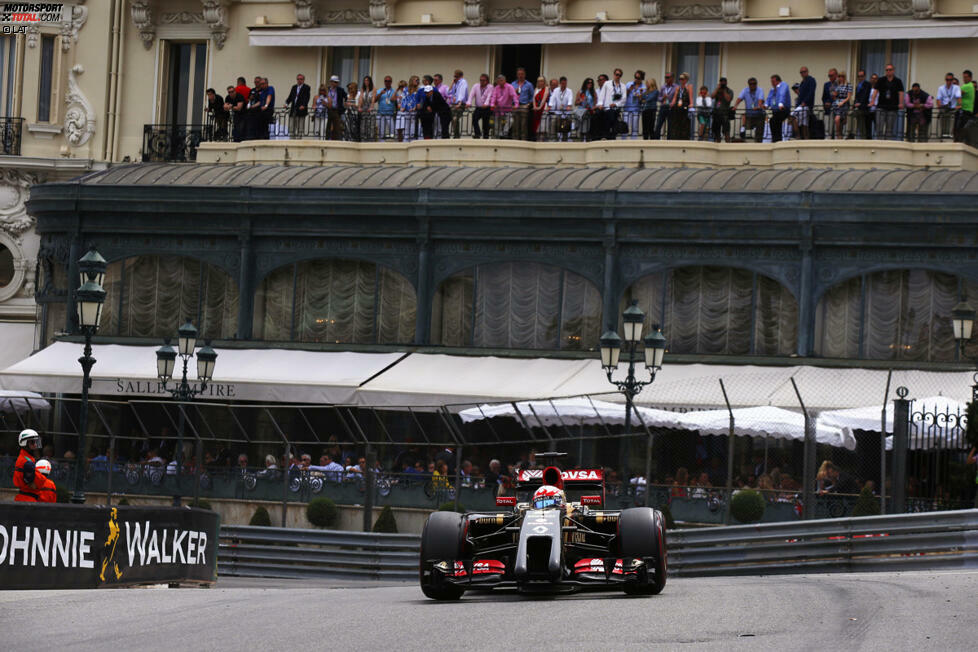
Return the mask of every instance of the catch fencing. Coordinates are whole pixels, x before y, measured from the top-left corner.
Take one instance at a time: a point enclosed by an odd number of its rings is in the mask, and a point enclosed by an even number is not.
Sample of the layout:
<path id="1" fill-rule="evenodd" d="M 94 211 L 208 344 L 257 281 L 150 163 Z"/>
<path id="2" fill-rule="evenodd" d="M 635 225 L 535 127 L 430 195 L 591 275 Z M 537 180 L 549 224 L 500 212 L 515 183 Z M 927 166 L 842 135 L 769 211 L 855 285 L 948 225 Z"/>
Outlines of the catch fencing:
<path id="1" fill-rule="evenodd" d="M 418 574 L 420 535 L 364 533 L 341 531 L 223 525 L 221 529 L 218 553 L 218 571 L 221 575 L 246 577 L 371 579 L 376 580 L 417 580 Z"/>
<path id="2" fill-rule="evenodd" d="M 503 403 L 510 414 L 493 416 L 500 405 L 456 404 L 439 407 L 188 403 L 154 400 L 91 400 L 84 466 L 86 492 L 108 492 L 110 502 L 121 495 L 152 495 L 299 502 L 322 496 L 341 504 L 435 509 L 447 502 L 471 510 L 492 509 L 496 494 L 513 491 L 513 475 L 521 465 L 532 465 L 534 453 L 555 449 L 567 453 L 563 466 L 604 469 L 607 508 L 646 505 L 670 509 L 676 521 L 710 524 L 737 523 L 729 498 L 745 486 L 759 490 L 766 500 L 762 522 L 851 516 L 864 487 L 877 497 L 883 513 L 960 509 L 974 505 L 975 468 L 967 463 L 964 404 L 970 374 L 896 370 L 892 372 L 805 367 L 734 367 L 697 376 L 692 365 L 687 377 L 649 385 L 638 397 L 626 432 L 620 394 L 597 395 L 574 398 L 594 412 L 568 416 L 557 409 L 569 398 Z M 60 397 L 26 401 L 15 410 L 8 401 L 0 416 L 0 487 L 11 487 L 18 431 L 29 426 L 41 432 L 55 462 L 52 478 L 59 486 L 73 487 L 80 405 L 76 398 Z M 893 402 L 901 385 L 909 388 L 906 436 L 893 452 Z M 870 413 L 846 432 L 826 419 L 835 411 L 854 408 Z M 327 455 L 344 468 L 332 471 L 322 469 Z M 617 417 L 602 406 L 618 407 Z M 894 498 L 902 486 L 902 502 Z"/>

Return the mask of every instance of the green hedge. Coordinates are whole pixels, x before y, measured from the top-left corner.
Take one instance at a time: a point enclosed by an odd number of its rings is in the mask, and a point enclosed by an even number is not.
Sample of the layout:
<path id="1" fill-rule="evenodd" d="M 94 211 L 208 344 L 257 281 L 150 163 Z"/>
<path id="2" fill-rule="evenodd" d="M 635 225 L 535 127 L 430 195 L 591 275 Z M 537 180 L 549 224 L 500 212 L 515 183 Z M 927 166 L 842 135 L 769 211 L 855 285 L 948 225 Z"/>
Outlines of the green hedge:
<path id="1" fill-rule="evenodd" d="M 262 526 L 267 527 L 271 526 L 271 521 L 270 516 L 266 508 L 262 506 L 259 506 L 249 521 L 249 525 L 254 526 Z"/>
<path id="2" fill-rule="evenodd" d="M 397 533 L 398 531 L 395 517 L 391 507 L 388 505 L 383 508 L 372 529 L 373 532 L 382 533 Z"/>
<path id="3" fill-rule="evenodd" d="M 330 498 L 321 497 L 314 499 L 308 503 L 306 510 L 306 514 L 308 521 L 316 527 L 327 528 L 334 527 L 338 522 L 339 512 L 335 503 Z"/>
<path id="4" fill-rule="evenodd" d="M 465 513 L 465 508 L 459 503 L 457 510 L 454 501 L 449 501 L 439 506 L 438 511 L 456 511 L 460 513 Z"/>
<path id="5" fill-rule="evenodd" d="M 762 519 L 766 505 L 766 501 L 758 491 L 751 489 L 742 489 L 735 493 L 731 500 L 731 514 L 738 521 L 745 524 L 758 522 Z"/>
<path id="6" fill-rule="evenodd" d="M 853 517 L 879 515 L 881 511 L 880 507 L 880 503 L 878 499 L 873 493 L 869 486 L 864 486 L 854 507 L 852 513 Z"/>

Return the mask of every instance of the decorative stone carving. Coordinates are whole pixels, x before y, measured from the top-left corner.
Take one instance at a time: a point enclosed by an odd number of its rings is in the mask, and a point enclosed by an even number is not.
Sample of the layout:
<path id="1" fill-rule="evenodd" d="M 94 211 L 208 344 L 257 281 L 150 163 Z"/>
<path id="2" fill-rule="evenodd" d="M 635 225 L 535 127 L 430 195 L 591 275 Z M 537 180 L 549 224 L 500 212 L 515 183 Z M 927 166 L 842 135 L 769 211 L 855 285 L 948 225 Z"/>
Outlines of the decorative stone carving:
<path id="1" fill-rule="evenodd" d="M 469 26 L 481 26 L 486 24 L 486 17 L 487 13 L 486 8 L 487 0 L 464 0 L 463 13 L 464 11 L 464 23 Z"/>
<path id="2" fill-rule="evenodd" d="M 153 23 L 152 10 L 150 4 L 150 0 L 131 0 L 130 9 L 131 17 L 134 25 L 138 30 L 145 49 L 151 49 L 155 37 L 155 27 Z"/>
<path id="3" fill-rule="evenodd" d="M 62 43 L 62 50 L 66 52 L 70 50 L 72 44 L 78 41 L 79 32 L 86 22 L 88 15 L 88 8 L 81 4 L 76 4 L 71 7 L 71 18 L 63 24 L 61 29 Z"/>
<path id="4" fill-rule="evenodd" d="M 723 11 L 720 4 L 686 4 L 684 5 L 669 5 L 666 10 L 666 18 L 671 19 L 697 20 L 714 19 L 718 19 L 723 17 Z"/>
<path id="5" fill-rule="evenodd" d="M 561 0 L 541 0 L 541 17 L 543 22 L 548 25 L 558 25 L 563 18 L 563 8 Z"/>
<path id="6" fill-rule="evenodd" d="M 371 24 L 370 14 L 369 10 L 360 10 L 347 9 L 343 10 L 326 11 L 322 17 L 322 23 L 327 24 Z"/>
<path id="7" fill-rule="evenodd" d="M 723 21 L 729 23 L 742 21 L 743 17 L 743 0 L 722 0 L 721 3 Z"/>
<path id="8" fill-rule="evenodd" d="M 369 14 L 372 25 L 376 27 L 386 27 L 391 21 L 391 12 L 386 0 L 370 0 L 369 5 Z"/>
<path id="9" fill-rule="evenodd" d="M 64 101 L 69 107 L 65 115 L 64 132 L 69 145 L 73 147 L 84 146 L 95 132 L 96 118 L 95 110 L 88 99 L 81 90 L 77 82 L 77 76 L 83 73 L 84 69 L 81 64 L 77 64 L 69 71 L 68 80 L 68 92 Z"/>
<path id="10" fill-rule="evenodd" d="M 854 16 L 906 16 L 912 14 L 911 0 L 854 0 L 849 3 L 849 12 Z"/>
<path id="11" fill-rule="evenodd" d="M 0 168 L 0 229 L 18 239 L 35 225 L 35 219 L 26 213 L 25 204 L 29 196 L 29 188 L 39 180 L 33 175 L 13 168 Z"/>
<path id="12" fill-rule="evenodd" d="M 30 48 L 34 48 L 37 46 L 39 39 L 39 26 L 35 23 L 26 25 L 26 45 Z"/>
<path id="13" fill-rule="evenodd" d="M 185 11 L 171 12 L 161 14 L 160 20 L 161 24 L 204 24 L 204 18 L 203 13 L 197 13 Z"/>
<path id="14" fill-rule="evenodd" d="M 911 3 L 914 19 L 926 19 L 931 17 L 935 11 L 934 4 L 934 0 L 911 0 Z"/>
<path id="15" fill-rule="evenodd" d="M 657 24 L 663 22 L 663 17 L 662 4 L 661 0 L 640 0 L 640 22 L 647 24 Z"/>
<path id="16" fill-rule="evenodd" d="M 825 16 L 827 20 L 837 21 L 840 20 L 846 20 L 848 17 L 847 0 L 825 0 Z"/>
<path id="17" fill-rule="evenodd" d="M 213 40 L 218 50 L 223 49 L 229 28 L 229 21 L 227 7 L 227 0 L 201 0 L 203 8 L 203 16 L 205 23 L 209 26 Z"/>
<path id="18" fill-rule="evenodd" d="M 491 22 L 514 23 L 538 23 L 542 21 L 541 10 L 537 8 L 517 7 L 511 8 L 494 8 L 489 10 L 489 19 Z"/>
<path id="19" fill-rule="evenodd" d="M 314 7 L 312 0 L 295 0 L 295 15 L 296 25 L 300 28 L 306 28 L 315 27 L 317 18 L 315 5 Z"/>

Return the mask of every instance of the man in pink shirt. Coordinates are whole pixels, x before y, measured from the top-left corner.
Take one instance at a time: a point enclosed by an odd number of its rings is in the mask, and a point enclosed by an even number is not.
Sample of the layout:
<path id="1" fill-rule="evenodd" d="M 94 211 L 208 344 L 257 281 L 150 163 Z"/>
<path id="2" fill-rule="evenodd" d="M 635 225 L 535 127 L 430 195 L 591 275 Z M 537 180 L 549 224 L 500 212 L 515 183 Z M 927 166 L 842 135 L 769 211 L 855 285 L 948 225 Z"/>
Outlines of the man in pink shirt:
<path id="1" fill-rule="evenodd" d="M 509 131 L 509 121 L 512 117 L 511 112 L 519 105 L 517 93 L 512 85 L 506 83 L 506 76 L 499 74 L 496 79 L 496 84 L 493 88 L 490 100 L 490 106 L 493 112 L 496 126 L 496 136 L 501 137 Z"/>
<path id="2" fill-rule="evenodd" d="M 489 138 L 491 109 L 490 105 L 493 92 L 493 87 L 489 82 L 488 74 L 481 74 L 478 83 L 472 87 L 468 100 L 468 105 L 474 109 L 472 117 L 473 138 Z M 480 120 L 482 128 L 480 131 Z"/>

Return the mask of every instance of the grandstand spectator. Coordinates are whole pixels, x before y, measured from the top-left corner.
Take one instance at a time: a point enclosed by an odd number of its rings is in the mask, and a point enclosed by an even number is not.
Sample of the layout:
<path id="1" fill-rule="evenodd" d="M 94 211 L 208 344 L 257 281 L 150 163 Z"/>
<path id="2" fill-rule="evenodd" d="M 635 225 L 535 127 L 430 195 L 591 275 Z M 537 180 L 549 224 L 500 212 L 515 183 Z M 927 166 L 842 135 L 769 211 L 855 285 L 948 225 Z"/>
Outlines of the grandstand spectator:
<path id="1" fill-rule="evenodd" d="M 546 77 L 540 76 L 537 80 L 532 102 L 532 112 L 531 135 L 530 140 L 542 140 L 539 133 L 544 111 L 548 103 L 550 91 L 547 85 Z"/>
<path id="2" fill-rule="evenodd" d="M 764 114 L 764 95 L 758 84 L 756 78 L 752 77 L 748 79 L 748 85 L 741 91 L 733 106 L 734 111 L 738 108 L 741 102 L 745 103 L 744 123 L 740 133 L 742 139 L 744 138 L 748 129 L 753 129 L 753 140 L 759 143 L 763 141 L 765 119 Z"/>
<path id="3" fill-rule="evenodd" d="M 664 83 L 659 92 L 659 108 L 654 129 L 653 139 L 660 140 L 663 124 L 666 128 L 667 137 L 670 132 L 672 121 L 672 112 L 675 106 L 677 98 L 677 87 L 674 83 L 672 72 L 666 72 L 664 78 Z"/>
<path id="4" fill-rule="evenodd" d="M 575 115 L 579 130 L 579 135 L 582 140 L 593 140 L 592 131 L 592 119 L 596 100 L 595 83 L 593 79 L 588 76 L 584 81 L 575 101 Z"/>
<path id="5" fill-rule="evenodd" d="M 731 109 L 733 98 L 733 94 L 727 83 L 726 77 L 721 77 L 718 82 L 717 86 L 711 94 L 711 98 L 713 102 L 712 129 L 712 140 L 715 142 L 720 142 L 721 138 L 726 142 L 730 142 L 730 131 Z"/>
<path id="6" fill-rule="evenodd" d="M 878 132 L 881 138 L 892 139 L 897 136 L 897 122 L 899 109 L 903 106 L 905 89 L 902 81 L 894 75 L 895 69 L 892 64 L 887 64 L 884 77 L 878 79 L 874 87 L 878 92 L 877 106 L 878 122 Z"/>
<path id="7" fill-rule="evenodd" d="M 311 90 L 308 84 L 305 83 L 305 78 L 303 74 L 296 75 L 296 83 L 291 88 L 288 96 L 285 101 L 285 106 L 287 107 L 290 119 L 289 122 L 289 132 L 292 137 L 303 137 L 304 133 L 305 119 L 308 114 Z"/>
<path id="8" fill-rule="evenodd" d="M 936 96 L 936 106 L 939 111 L 939 133 L 941 137 L 953 133 L 957 115 L 961 105 L 962 95 L 962 90 L 960 86 L 954 83 L 955 76 L 949 71 L 945 76 L 945 83 L 939 87 Z M 909 101 L 905 104 L 910 105 Z"/>
<path id="9" fill-rule="evenodd" d="M 490 135 L 491 113 L 491 102 L 493 87 L 489 82 L 489 76 L 484 73 L 479 76 L 479 83 L 472 87 L 467 103 L 473 109 L 472 122 L 472 136 L 477 139 L 482 138 L 488 139 Z"/>
<path id="10" fill-rule="evenodd" d="M 798 95 L 796 99 L 796 104 L 801 110 L 798 119 L 800 138 L 807 139 L 811 137 L 809 130 L 809 126 L 812 116 L 812 111 L 815 101 L 815 96 L 817 85 L 815 78 L 810 75 L 807 66 L 802 66 L 800 69 L 801 82 L 799 84 Z"/>
<path id="11" fill-rule="evenodd" d="M 642 96 L 642 111 L 641 115 L 642 133 L 643 140 L 649 140 L 653 138 L 655 124 L 659 99 L 659 90 L 657 82 L 654 78 L 649 78 L 643 91 Z"/>
<path id="12" fill-rule="evenodd" d="M 546 108 L 550 118 L 549 135 L 553 140 L 566 141 L 572 128 L 572 118 L 574 106 L 573 92 L 567 86 L 567 78 L 562 76 L 559 80 L 557 88 L 551 90 L 549 102 Z"/>
<path id="13" fill-rule="evenodd" d="M 788 116 L 789 108 L 791 104 L 788 86 L 777 73 L 771 76 L 771 89 L 768 94 L 766 102 L 766 106 L 771 110 L 770 127 L 772 143 L 776 143 L 782 141 L 782 125 L 784 121 Z"/>
<path id="14" fill-rule="evenodd" d="M 905 108 L 907 123 L 907 140 L 911 142 L 926 142 L 928 138 L 928 131 L 932 116 L 933 98 L 920 88 L 920 84 L 915 82 L 905 97 Z M 953 115 L 950 115 L 947 125 L 950 130 L 953 124 Z M 946 133 L 942 131 L 941 136 Z"/>
<path id="15" fill-rule="evenodd" d="M 518 108 L 514 112 L 513 117 L 512 138 L 519 140 L 532 140 L 533 136 L 530 132 L 530 113 L 534 92 L 533 84 L 526 79 L 526 70 L 522 67 L 518 67 L 516 73 L 516 80 L 511 84 L 516 95 Z"/>

